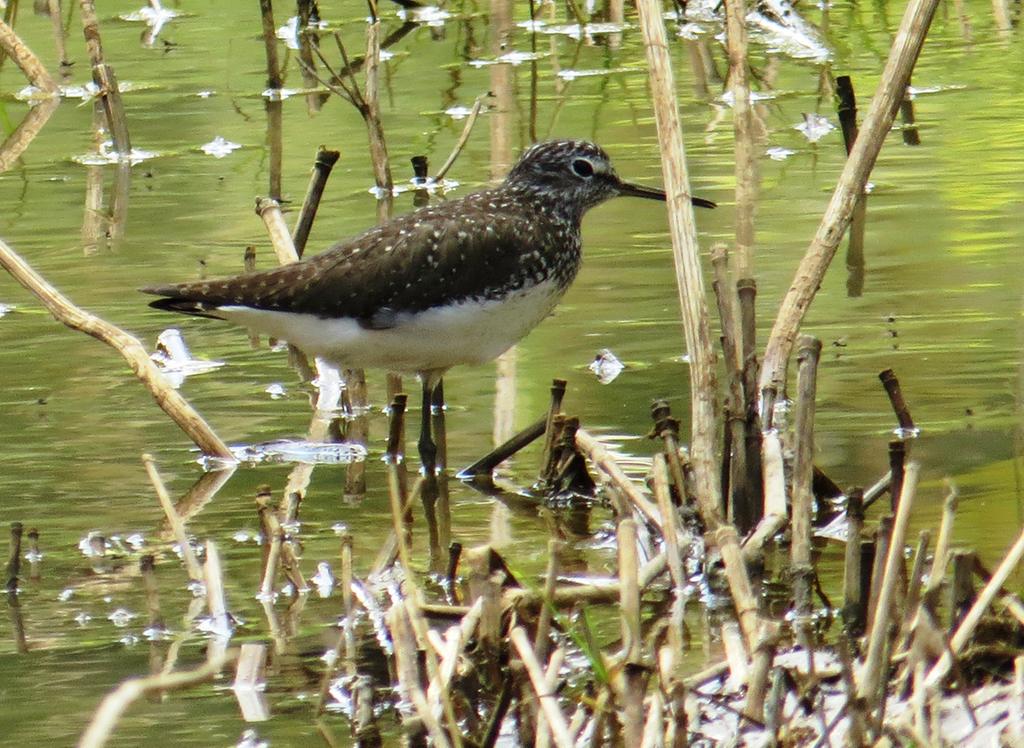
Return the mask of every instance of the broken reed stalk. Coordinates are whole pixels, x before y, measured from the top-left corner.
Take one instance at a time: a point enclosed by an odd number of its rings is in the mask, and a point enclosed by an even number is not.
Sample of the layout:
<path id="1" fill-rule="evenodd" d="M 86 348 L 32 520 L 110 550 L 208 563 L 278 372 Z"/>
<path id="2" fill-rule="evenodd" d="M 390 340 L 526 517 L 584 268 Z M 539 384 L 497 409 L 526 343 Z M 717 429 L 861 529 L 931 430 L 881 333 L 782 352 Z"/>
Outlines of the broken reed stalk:
<path id="1" fill-rule="evenodd" d="M 693 466 L 698 500 L 707 526 L 712 527 L 718 523 L 721 494 L 715 438 L 718 413 L 714 350 L 712 346 L 688 175 L 674 79 L 661 6 L 657 0 L 638 0 L 637 4 L 648 65 L 649 79 L 659 140 L 677 284 L 687 351 L 690 355 L 691 405 L 692 428 L 690 453 Z"/>
<path id="2" fill-rule="evenodd" d="M 488 479 L 494 469 L 501 463 L 537 439 L 545 433 L 546 419 L 542 419 L 527 427 L 457 474 L 458 479 L 467 480 Z"/>
<path id="3" fill-rule="evenodd" d="M 765 621 L 762 628 L 762 634 L 757 648 L 753 654 L 749 673 L 747 681 L 748 687 L 742 713 L 749 719 L 755 722 L 762 722 L 764 718 L 764 707 L 776 651 L 781 637 L 782 628 L 781 624 L 775 621 Z"/>
<path id="4" fill-rule="evenodd" d="M 124 681 L 104 698 L 78 743 L 78 748 L 101 748 L 107 743 L 118 721 L 131 704 L 142 696 L 150 693 L 180 690 L 215 678 L 223 667 L 238 657 L 238 650 L 230 650 L 207 661 L 193 670 L 159 674 L 141 678 L 134 678 Z"/>
<path id="5" fill-rule="evenodd" d="M 877 609 L 878 598 L 880 591 L 880 586 L 890 545 L 894 520 L 894 515 L 885 515 L 880 518 L 875 531 L 874 543 L 867 548 L 873 551 L 871 558 L 870 572 L 866 577 L 867 590 L 863 589 L 866 585 L 862 584 L 862 590 L 867 592 L 867 607 L 865 617 L 866 632 L 870 632 Z"/>
<path id="6" fill-rule="evenodd" d="M 307 191 L 297 219 L 293 234 L 293 243 L 297 256 L 301 259 L 327 182 L 334 166 L 340 157 L 340 152 L 320 146 L 317 151 Z"/>
<path id="7" fill-rule="evenodd" d="M 653 491 L 657 501 L 657 505 L 663 519 L 662 533 L 665 545 L 665 552 L 676 596 L 680 596 L 687 583 L 682 561 L 682 552 L 678 532 L 678 526 L 675 520 L 676 511 L 671 499 L 668 470 L 664 454 L 659 453 L 654 456 L 652 465 L 653 481 Z"/>
<path id="8" fill-rule="evenodd" d="M 861 534 L 864 522 L 863 493 L 858 487 L 847 491 L 847 504 L 846 513 L 847 521 L 843 589 L 843 604 L 842 615 L 847 628 L 859 629 L 864 619 L 864 611 L 859 608 L 862 597 L 861 542 Z"/>
<path id="9" fill-rule="evenodd" d="M 95 9 L 94 0 L 80 0 L 81 18 L 84 36 L 92 68 L 92 78 L 98 89 L 99 102 L 104 114 L 115 150 L 122 159 L 127 159 L 132 151 L 126 119 L 118 85 L 112 68 L 105 61 Z"/>
<path id="10" fill-rule="evenodd" d="M 136 376 L 148 389 L 161 409 L 177 424 L 205 455 L 235 462 L 232 452 L 203 419 L 175 389 L 169 385 L 138 339 L 110 323 L 80 309 L 45 280 L 8 245 L 0 239 L 0 265 L 24 287 L 36 296 L 56 320 L 75 330 L 88 334 L 115 349 L 127 362 Z"/>
<path id="11" fill-rule="evenodd" d="M 542 451 L 540 473 L 540 480 L 547 482 L 551 480 L 554 469 L 554 443 L 556 436 L 554 428 L 554 419 L 560 414 L 568 381 L 561 379 L 553 379 L 550 391 L 550 400 L 549 409 L 546 417 L 544 434 L 545 438 Z"/>
<path id="12" fill-rule="evenodd" d="M 969 641 L 982 617 L 990 605 L 999 595 L 1002 587 L 1024 556 L 1024 531 L 1022 531 L 985 586 L 978 595 L 974 603 L 963 619 L 950 639 L 948 649 L 929 671 L 924 686 L 930 689 L 936 688 L 954 664 L 953 658 Z"/>
<path id="13" fill-rule="evenodd" d="M 752 534 L 743 542 L 743 558 L 748 565 L 762 565 L 765 547 L 788 523 L 786 491 L 786 480 L 781 441 L 777 430 L 773 429 L 764 433 L 762 439 L 762 463 L 764 495 L 763 517 Z"/>
<path id="14" fill-rule="evenodd" d="M 671 416 L 671 410 L 667 400 L 655 400 L 651 406 L 651 415 L 654 423 L 653 434 L 663 440 L 663 451 L 672 481 L 676 489 L 679 502 L 684 505 L 691 503 L 688 493 L 685 473 L 680 455 L 679 440 L 679 421 Z"/>
<path id="15" fill-rule="evenodd" d="M 893 410 L 897 417 L 900 429 L 911 433 L 915 430 L 915 426 L 902 392 L 899 381 L 892 369 L 886 369 L 878 375 L 889 398 Z"/>
<path id="16" fill-rule="evenodd" d="M 858 689 L 858 697 L 866 700 L 868 714 L 874 711 L 879 687 L 884 678 L 883 669 L 889 666 L 883 655 L 890 636 L 890 617 L 894 609 L 896 588 L 901 577 L 905 540 L 918 480 L 919 464 L 912 461 L 907 467 L 905 478 L 886 558 L 884 572 L 880 579 L 876 578 L 873 583 L 879 584 L 879 592 L 865 653 L 864 664 Z"/>
<path id="17" fill-rule="evenodd" d="M 899 29 L 896 34 L 879 86 L 850 155 L 839 178 L 838 183 L 815 235 L 796 272 L 794 280 L 783 301 L 765 349 L 759 387 L 763 400 L 766 392 L 781 393 L 785 384 L 785 370 L 803 318 L 823 280 L 826 271 L 850 222 L 855 207 L 905 94 L 906 86 L 930 25 L 938 0 L 911 0 L 907 6 Z"/>
<path id="18" fill-rule="evenodd" d="M 511 632 L 509 638 L 519 655 L 526 670 L 541 708 L 544 713 L 556 746 L 560 748 L 573 748 L 574 742 L 564 715 L 558 704 L 556 693 L 547 692 L 545 675 L 531 646 L 526 631 L 517 625 Z"/>
<path id="19" fill-rule="evenodd" d="M 958 503 L 958 490 L 954 485 L 950 484 L 948 493 L 944 501 L 941 521 L 933 558 L 933 562 L 929 572 L 929 577 L 924 593 L 925 602 L 934 609 L 934 602 L 931 598 L 940 589 L 948 560 L 949 545 L 952 535 L 952 530 Z"/>
<path id="20" fill-rule="evenodd" d="M 721 327 L 723 352 L 730 396 L 730 407 L 735 402 L 743 403 L 742 388 L 742 358 L 740 341 L 738 299 L 728 266 L 728 249 L 724 243 L 717 243 L 712 247 L 711 260 L 714 276 L 713 287 L 716 297 Z"/>
<path id="21" fill-rule="evenodd" d="M 806 617 L 811 613 L 814 570 L 811 557 L 813 528 L 812 517 L 814 498 L 812 490 L 814 451 L 814 420 L 817 367 L 822 345 L 820 340 L 803 334 L 798 341 L 798 389 L 794 427 L 795 437 L 795 453 L 793 469 L 791 571 L 794 583 L 794 595 L 797 615 Z"/>
<path id="22" fill-rule="evenodd" d="M 8 593 L 16 593 L 18 585 L 18 578 L 20 574 L 21 550 L 21 543 L 23 532 L 23 524 L 20 522 L 12 522 L 10 528 L 11 543 L 10 544 L 8 560 L 6 567 L 6 589 Z"/>
<path id="23" fill-rule="evenodd" d="M 623 655 L 625 663 L 640 664 L 643 647 L 640 611 L 640 591 L 638 583 L 637 528 L 636 521 L 625 518 L 619 521 L 617 528 L 618 572 L 620 583 L 619 609 L 623 647 Z"/>
<path id="24" fill-rule="evenodd" d="M 655 504 L 650 501 L 625 473 L 609 451 L 591 434 L 583 429 L 577 429 L 575 433 L 575 444 L 585 454 L 589 461 L 603 473 L 622 496 L 649 521 L 660 529 L 664 522 Z"/>
<path id="25" fill-rule="evenodd" d="M 742 335 L 739 325 L 739 303 L 728 267 L 728 257 L 725 245 L 720 243 L 713 248 L 711 259 L 715 277 L 713 284 L 721 325 L 721 336 L 728 390 L 726 413 L 726 438 L 731 448 L 723 453 L 729 469 L 723 468 L 723 490 L 730 503 L 728 515 L 741 529 L 748 530 L 754 525 L 760 513 L 760 507 L 753 506 L 754 497 L 747 480 L 748 474 L 746 442 L 747 435 L 746 400 L 744 393 L 742 352 Z"/>
<path id="26" fill-rule="evenodd" d="M 147 609 L 149 621 L 149 628 L 161 632 L 165 627 L 161 612 L 158 587 L 155 577 L 155 557 L 151 554 L 145 554 L 140 558 L 139 567 L 142 578 L 146 595 Z"/>
<path id="27" fill-rule="evenodd" d="M 618 600 L 620 593 L 620 583 L 616 581 L 611 583 L 570 585 L 557 587 L 552 591 L 550 602 L 557 607 L 562 607 L 585 603 L 610 603 Z M 541 593 L 523 588 L 514 587 L 503 590 L 503 606 L 514 608 L 519 606 L 534 607 L 544 604 L 545 600 Z M 667 561 L 664 553 L 660 553 L 639 568 L 638 581 L 641 591 L 646 590 L 667 568 Z M 470 559 L 470 551 L 466 551 L 466 558 Z"/>
<path id="28" fill-rule="evenodd" d="M 199 582 L 204 578 L 203 570 L 189 541 L 184 522 L 175 509 L 157 468 L 153 456 L 147 453 L 142 455 L 142 460 L 146 470 L 175 539 L 179 546 L 180 552 L 188 575 L 191 580 Z"/>
<path id="29" fill-rule="evenodd" d="M 279 201 L 272 197 L 256 198 L 255 210 L 264 223 L 280 265 L 285 265 L 299 261 L 299 255 L 283 217 Z"/>
<path id="30" fill-rule="evenodd" d="M 891 481 L 889 490 L 892 510 L 895 511 L 898 498 L 900 496 L 904 477 L 907 452 L 907 444 L 900 439 L 889 441 L 888 449 Z"/>
<path id="31" fill-rule="evenodd" d="M 434 180 L 439 183 L 443 180 L 445 176 L 452 167 L 468 141 L 470 135 L 482 108 L 485 100 L 490 94 L 486 93 L 478 96 L 475 100 L 462 131 L 451 153 L 435 175 Z"/>

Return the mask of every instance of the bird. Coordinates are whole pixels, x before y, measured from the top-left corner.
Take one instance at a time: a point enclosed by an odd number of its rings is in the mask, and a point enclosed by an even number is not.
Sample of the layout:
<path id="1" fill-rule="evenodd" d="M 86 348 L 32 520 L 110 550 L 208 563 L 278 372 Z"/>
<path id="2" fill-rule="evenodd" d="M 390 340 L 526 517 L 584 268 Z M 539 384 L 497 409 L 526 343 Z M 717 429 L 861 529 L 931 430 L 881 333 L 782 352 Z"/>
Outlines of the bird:
<path id="1" fill-rule="evenodd" d="M 488 363 L 510 348 L 550 314 L 576 277 L 582 261 L 581 222 L 586 211 L 618 195 L 666 201 L 663 190 L 624 181 L 618 176 L 605 149 L 587 140 L 562 139 L 539 142 L 527 148 L 499 185 L 401 215 L 296 263 L 221 279 L 150 286 L 139 290 L 162 297 L 149 305 L 157 309 L 224 320 L 270 335 L 345 369 L 366 368 L 418 375 L 422 385 L 423 408 L 418 446 L 425 470 L 434 470 L 436 449 L 431 436 L 429 415 L 434 391 L 444 373 L 455 365 Z M 693 205 L 713 209 L 715 202 L 691 196 Z"/>

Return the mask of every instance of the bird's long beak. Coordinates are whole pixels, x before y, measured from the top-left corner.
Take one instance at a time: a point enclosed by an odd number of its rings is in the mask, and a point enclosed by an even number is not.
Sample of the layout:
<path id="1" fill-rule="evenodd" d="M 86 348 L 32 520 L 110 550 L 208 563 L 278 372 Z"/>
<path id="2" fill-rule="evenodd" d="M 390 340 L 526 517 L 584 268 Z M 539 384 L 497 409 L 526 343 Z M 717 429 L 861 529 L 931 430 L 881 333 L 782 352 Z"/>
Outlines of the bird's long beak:
<path id="1" fill-rule="evenodd" d="M 627 182 L 620 180 L 617 185 L 619 195 L 636 197 L 662 201 L 666 201 L 666 194 L 663 190 Z M 694 206 L 709 208 L 713 208 L 717 207 L 715 202 L 701 198 L 691 196 L 691 200 Z"/>

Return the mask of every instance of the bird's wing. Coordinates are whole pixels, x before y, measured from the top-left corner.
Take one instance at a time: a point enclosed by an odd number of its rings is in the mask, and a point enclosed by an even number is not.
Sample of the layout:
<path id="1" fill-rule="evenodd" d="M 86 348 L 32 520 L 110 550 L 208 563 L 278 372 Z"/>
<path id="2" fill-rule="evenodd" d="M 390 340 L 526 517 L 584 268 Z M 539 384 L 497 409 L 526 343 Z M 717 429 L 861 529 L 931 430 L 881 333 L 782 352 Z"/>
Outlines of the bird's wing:
<path id="1" fill-rule="evenodd" d="M 389 327 L 399 313 L 420 311 L 437 305 L 441 299 L 493 298 L 503 292 L 545 277 L 552 236 L 542 231 L 535 215 L 499 210 L 484 220 L 478 204 L 487 205 L 487 192 L 407 214 L 299 263 L 225 279 L 147 288 L 143 291 L 167 297 L 152 303 L 159 308 L 216 317 L 216 306 L 240 305 L 263 309 L 312 314 L 323 317 L 353 317 L 370 327 Z"/>

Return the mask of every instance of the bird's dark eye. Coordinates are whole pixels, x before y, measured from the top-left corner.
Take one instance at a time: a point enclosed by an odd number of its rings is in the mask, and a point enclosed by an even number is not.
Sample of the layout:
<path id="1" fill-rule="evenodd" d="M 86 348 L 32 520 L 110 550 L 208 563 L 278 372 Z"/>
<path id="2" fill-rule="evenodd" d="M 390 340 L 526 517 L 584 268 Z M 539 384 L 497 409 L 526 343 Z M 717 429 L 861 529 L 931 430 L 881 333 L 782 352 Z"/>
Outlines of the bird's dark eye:
<path id="1" fill-rule="evenodd" d="M 594 166 L 590 161 L 580 158 L 572 161 L 571 168 L 576 175 L 583 178 L 588 178 L 594 176 Z"/>

